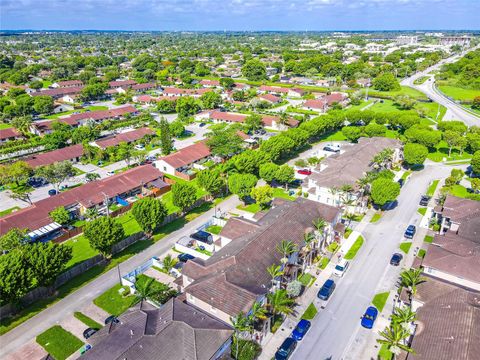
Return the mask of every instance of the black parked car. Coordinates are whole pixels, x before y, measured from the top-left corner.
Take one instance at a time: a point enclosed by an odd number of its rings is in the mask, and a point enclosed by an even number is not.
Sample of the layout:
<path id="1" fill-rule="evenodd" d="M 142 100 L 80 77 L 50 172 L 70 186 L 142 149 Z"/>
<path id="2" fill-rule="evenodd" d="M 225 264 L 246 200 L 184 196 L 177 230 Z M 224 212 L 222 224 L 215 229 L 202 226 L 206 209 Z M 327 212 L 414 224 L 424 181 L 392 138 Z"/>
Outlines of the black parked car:
<path id="1" fill-rule="evenodd" d="M 394 266 L 398 266 L 403 258 L 403 255 L 398 253 L 394 253 L 391 258 L 390 263 L 390 264 Z"/>
<path id="2" fill-rule="evenodd" d="M 429 200 L 430 200 L 430 196 L 424 195 L 423 196 L 422 194 L 421 199 L 419 203 L 422 206 L 428 206 Z"/>
<path id="3" fill-rule="evenodd" d="M 211 234 L 207 232 L 200 230 L 190 235 L 191 238 L 199 241 L 202 242 L 206 243 L 210 245 L 213 243 L 213 238 Z"/>
<path id="4" fill-rule="evenodd" d="M 93 335 L 98 331 L 92 328 L 87 328 L 83 333 L 83 337 L 86 339 L 90 338 Z"/>
<path id="5" fill-rule="evenodd" d="M 50 189 L 49 191 L 48 189 L 48 194 L 49 196 L 53 196 L 57 194 L 57 191 L 54 189 Z"/>
<path id="6" fill-rule="evenodd" d="M 110 315 L 110 316 L 106 318 L 104 322 L 106 326 L 107 325 L 111 323 L 114 323 L 115 324 L 119 323 L 119 319 L 114 315 Z"/>
<path id="7" fill-rule="evenodd" d="M 406 230 L 404 234 L 404 237 L 409 239 L 413 239 L 414 236 L 416 232 L 416 228 L 415 225 L 409 225 Z"/>
<path id="8" fill-rule="evenodd" d="M 191 260 L 195 258 L 194 256 L 186 253 L 181 253 L 183 254 L 178 255 L 178 260 L 181 262 L 188 262 L 186 261 Z"/>
<path id="9" fill-rule="evenodd" d="M 287 360 L 291 355 L 295 349 L 297 345 L 297 341 L 290 337 L 285 340 L 275 354 L 275 360 Z"/>

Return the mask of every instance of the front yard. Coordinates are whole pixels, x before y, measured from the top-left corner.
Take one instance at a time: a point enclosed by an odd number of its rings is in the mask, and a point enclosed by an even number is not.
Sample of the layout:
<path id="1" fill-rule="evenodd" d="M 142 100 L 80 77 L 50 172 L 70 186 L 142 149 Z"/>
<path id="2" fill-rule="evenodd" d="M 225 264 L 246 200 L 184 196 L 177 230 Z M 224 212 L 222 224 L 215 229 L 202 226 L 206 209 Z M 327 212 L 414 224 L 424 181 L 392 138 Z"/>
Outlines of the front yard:
<path id="1" fill-rule="evenodd" d="M 118 316 L 124 312 L 129 308 L 134 305 L 137 300 L 137 297 L 133 295 L 130 295 L 128 288 L 123 287 L 119 284 L 118 284 L 108 290 L 94 300 L 94 304 L 98 306 L 104 310 L 109 314 Z M 120 290 L 121 288 L 125 289 L 121 295 Z"/>
<path id="2" fill-rule="evenodd" d="M 84 345 L 83 341 L 82 341 L 69 332 L 65 330 L 59 325 L 55 325 L 41 334 L 37 336 L 36 341 L 56 360 L 62 360 L 66 359 L 71 355 L 78 350 Z"/>
<path id="3" fill-rule="evenodd" d="M 384 308 L 386 303 L 389 296 L 389 292 L 385 292 L 381 293 L 377 293 L 374 297 L 371 304 L 377 308 L 379 312 L 382 312 L 383 308 Z"/>

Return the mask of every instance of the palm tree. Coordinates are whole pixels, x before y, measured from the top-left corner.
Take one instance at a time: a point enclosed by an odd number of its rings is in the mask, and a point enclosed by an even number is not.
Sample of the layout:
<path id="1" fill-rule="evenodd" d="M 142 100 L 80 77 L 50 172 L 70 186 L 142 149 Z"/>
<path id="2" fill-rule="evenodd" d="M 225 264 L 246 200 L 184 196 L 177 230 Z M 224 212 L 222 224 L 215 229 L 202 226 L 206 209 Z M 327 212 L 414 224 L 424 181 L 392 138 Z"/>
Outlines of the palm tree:
<path id="1" fill-rule="evenodd" d="M 396 355 L 400 354 L 401 350 L 413 353 L 413 349 L 404 343 L 406 339 L 410 336 L 410 333 L 403 327 L 396 323 L 392 323 L 390 327 L 386 327 L 383 331 L 379 332 L 381 339 L 377 339 L 377 342 L 383 345 L 387 345 L 389 349 L 393 354 L 395 360 Z"/>
<path id="2" fill-rule="evenodd" d="M 274 318 L 278 315 L 283 314 L 287 315 L 293 313 L 293 309 L 290 307 L 294 304 L 294 300 L 289 297 L 285 289 L 280 289 L 273 293 L 267 294 L 268 304 L 269 309 L 270 308 L 271 312 L 274 316 Z"/>
<path id="3" fill-rule="evenodd" d="M 416 320 L 416 313 L 408 306 L 406 306 L 402 308 L 398 307 L 394 309 L 394 313 L 392 316 L 392 322 L 398 323 L 405 327 L 406 330 L 408 330 L 410 324 Z"/>
<path id="4" fill-rule="evenodd" d="M 279 117 L 279 124 L 282 125 L 286 125 L 288 122 L 288 114 L 286 112 L 282 112 Z"/>
<path id="5" fill-rule="evenodd" d="M 265 308 L 262 303 L 258 302 L 255 302 L 252 307 L 251 311 L 249 313 L 248 318 L 251 325 L 250 331 L 253 333 L 254 325 L 255 321 L 258 320 L 266 320 L 267 318 L 267 312 Z"/>
<path id="6" fill-rule="evenodd" d="M 272 286 L 274 285 L 275 279 L 284 274 L 283 270 L 281 270 L 281 266 L 279 265 L 272 264 L 271 266 L 267 268 L 267 272 L 268 272 L 272 279 Z"/>
<path id="7" fill-rule="evenodd" d="M 348 224 L 347 227 L 349 227 L 352 221 L 355 220 L 356 216 L 354 213 L 346 213 L 344 216 L 345 219 L 348 220 Z"/>
<path id="8" fill-rule="evenodd" d="M 163 267 L 164 270 L 168 273 L 172 270 L 177 263 L 179 261 L 175 258 L 174 258 L 169 254 L 165 256 L 162 263 Z"/>
<path id="9" fill-rule="evenodd" d="M 319 218 L 314 220 L 313 219 L 312 223 L 316 230 L 318 235 L 317 238 L 317 240 L 320 244 L 320 248 L 322 249 L 325 238 L 324 234 L 325 232 L 325 228 L 327 225 L 327 221 L 321 218 Z"/>
<path id="10" fill-rule="evenodd" d="M 26 135 L 30 134 L 30 128 L 33 122 L 31 116 L 27 115 L 23 116 L 15 117 L 11 120 L 11 125 L 21 132 L 22 134 Z"/>
<path id="11" fill-rule="evenodd" d="M 292 254 L 297 250 L 297 246 L 292 241 L 286 240 L 282 240 L 282 242 L 281 243 L 277 245 L 277 251 L 283 255 L 282 262 L 283 263 L 287 263 L 288 261 L 288 257 Z"/>
<path id="12" fill-rule="evenodd" d="M 307 253 L 306 257 L 305 255 L 306 261 L 304 261 L 304 266 L 308 264 L 309 266 L 311 263 L 311 258 L 313 246 L 312 245 L 315 239 L 314 235 L 310 232 L 306 232 L 308 233 L 304 233 L 304 244 L 303 248 Z"/>
<path id="13" fill-rule="evenodd" d="M 239 345 L 239 338 L 240 334 L 244 332 L 249 331 L 251 326 L 248 317 L 244 314 L 240 312 L 235 316 L 230 318 L 233 328 L 234 328 L 235 336 L 234 336 L 236 344 L 236 354 L 235 358 L 238 359 Z"/>
<path id="14" fill-rule="evenodd" d="M 410 297 L 412 298 L 416 294 L 417 288 L 418 285 L 425 282 L 426 278 L 421 276 L 422 270 L 420 269 L 412 269 L 414 268 L 407 270 L 404 271 L 400 274 L 401 278 L 401 285 L 407 287 L 410 293 Z"/>
<path id="15" fill-rule="evenodd" d="M 155 295 L 159 293 L 160 291 L 157 286 L 157 288 L 151 285 L 156 281 L 152 278 L 148 277 L 141 278 L 137 277 L 135 283 L 135 290 L 136 302 L 142 302 L 148 298 L 150 298 Z"/>
<path id="16" fill-rule="evenodd" d="M 337 187 L 334 186 L 330 188 L 329 191 L 332 194 L 333 198 L 333 202 L 335 206 L 336 203 L 336 195 L 338 194 L 339 190 Z"/>
<path id="17" fill-rule="evenodd" d="M 86 218 L 92 220 L 98 217 L 99 216 L 98 211 L 96 207 L 91 207 L 86 210 L 85 215 Z"/>

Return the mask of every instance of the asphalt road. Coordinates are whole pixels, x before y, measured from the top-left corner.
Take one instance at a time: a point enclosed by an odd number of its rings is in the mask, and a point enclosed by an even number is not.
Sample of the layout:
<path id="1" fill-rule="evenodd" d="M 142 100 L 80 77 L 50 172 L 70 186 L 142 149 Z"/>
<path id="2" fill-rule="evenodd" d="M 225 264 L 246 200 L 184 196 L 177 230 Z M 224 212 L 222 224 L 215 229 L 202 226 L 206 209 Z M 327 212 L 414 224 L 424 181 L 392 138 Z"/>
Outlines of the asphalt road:
<path id="1" fill-rule="evenodd" d="M 426 190 L 431 180 L 442 178 L 448 176 L 452 168 L 441 164 L 426 166 L 424 170 L 413 174 L 411 178 L 404 186 L 398 199 L 398 206 L 385 214 L 379 222 L 373 224 L 369 224 L 363 232 L 365 242 L 347 272 L 342 279 L 336 280 L 337 287 L 325 308 L 316 317 L 308 334 L 298 345 L 292 357 L 295 360 L 322 360 L 327 359 L 332 360 L 343 359 L 346 351 L 360 329 L 360 319 L 377 291 L 378 286 L 390 267 L 389 262 L 391 255 L 397 251 L 400 242 L 404 241 L 403 233 L 408 224 L 419 224 L 420 217 L 416 211 L 420 197 Z"/>
<path id="2" fill-rule="evenodd" d="M 3 358 L 10 353 L 18 349 L 23 345 L 41 333 L 70 315 L 91 303 L 98 296 L 119 282 L 118 269 L 114 268 L 97 278 L 38 314 L 0 337 L 0 358 Z M 120 264 L 120 272 L 123 275 L 141 265 L 154 256 L 158 256 L 166 252 L 171 249 L 177 240 L 183 236 L 188 236 L 197 228 L 214 215 L 215 210 L 223 212 L 226 212 L 240 204 L 237 196 L 232 196 L 220 204 L 215 208 L 208 211 L 187 224 L 183 227 L 149 247 L 140 253 Z"/>
<path id="3" fill-rule="evenodd" d="M 435 78 L 433 74 L 428 74 L 431 72 L 440 69 L 441 66 L 447 63 L 451 63 L 457 61 L 463 54 L 461 55 L 455 55 L 441 61 L 437 64 L 432 66 L 405 79 L 400 83 L 403 85 L 408 86 L 420 91 L 432 100 L 446 107 L 447 108 L 447 112 L 444 117 L 445 120 L 460 120 L 469 126 L 480 125 L 480 117 L 466 110 L 460 105 L 456 103 L 441 93 L 435 86 Z M 425 76 L 429 78 L 422 84 L 418 85 L 414 84 L 414 81 Z M 478 46 L 467 50 L 471 51 L 479 47 Z"/>

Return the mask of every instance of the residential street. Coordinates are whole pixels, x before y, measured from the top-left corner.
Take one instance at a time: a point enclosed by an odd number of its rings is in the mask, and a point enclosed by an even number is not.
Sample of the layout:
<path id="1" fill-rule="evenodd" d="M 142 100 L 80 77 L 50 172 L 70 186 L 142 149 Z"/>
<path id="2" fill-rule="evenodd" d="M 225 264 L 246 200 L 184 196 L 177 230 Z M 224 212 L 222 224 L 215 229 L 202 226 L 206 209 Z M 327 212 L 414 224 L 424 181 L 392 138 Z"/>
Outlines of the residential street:
<path id="1" fill-rule="evenodd" d="M 18 349 L 23 345 L 47 329 L 63 320 L 74 312 L 88 305 L 98 296 L 119 282 L 118 269 L 114 268 L 89 283 L 12 330 L 4 335 L 0 337 L 1 350 L 0 351 L 0 358 L 4 358 L 8 354 Z M 143 251 L 120 264 L 120 272 L 123 275 L 134 269 L 142 264 L 152 257 L 161 255 L 169 250 L 180 237 L 184 236 L 188 236 L 198 227 L 214 215 L 215 207 L 187 224 L 179 230 L 174 232 Z M 240 204 L 237 196 L 233 196 L 216 206 L 217 210 L 221 209 L 221 212 L 227 212 Z"/>
<path id="2" fill-rule="evenodd" d="M 480 117 L 472 112 L 467 111 L 461 106 L 444 95 L 436 88 L 435 83 L 434 74 L 429 74 L 432 72 L 439 69 L 443 64 L 455 62 L 462 56 L 460 55 L 455 55 L 447 59 L 441 61 L 437 64 L 426 69 L 426 70 L 419 72 L 408 78 L 404 79 L 401 83 L 401 85 L 409 86 L 422 92 L 427 95 L 430 99 L 446 107 L 448 112 L 444 115 L 444 120 L 460 120 L 471 126 L 476 125 L 480 125 Z M 414 80 L 426 76 L 430 77 L 423 84 L 419 85 L 414 84 Z M 475 50 L 478 46 L 469 49 L 469 51 Z"/>
<path id="3" fill-rule="evenodd" d="M 403 241 L 403 233 L 407 225 L 412 223 L 418 225 L 421 215 L 417 213 L 419 197 L 426 191 L 430 181 L 448 176 L 452 168 L 441 164 L 428 164 L 423 171 L 414 173 L 411 178 L 404 186 L 398 200 L 398 205 L 395 209 L 385 213 L 379 222 L 369 225 L 362 231 L 365 238 L 365 243 L 352 263 L 350 269 L 342 279 L 337 282 L 337 287 L 325 309 L 321 310 L 313 322 L 312 327 L 307 335 L 298 345 L 291 359 L 313 359 L 317 360 L 329 359 L 333 360 L 344 359 L 348 356 L 346 352 L 359 331 L 370 331 L 360 327 L 360 318 L 370 303 L 384 277 L 397 276 L 401 269 L 397 267 L 393 268 L 389 264 L 390 257 L 398 248 L 399 243 Z"/>

